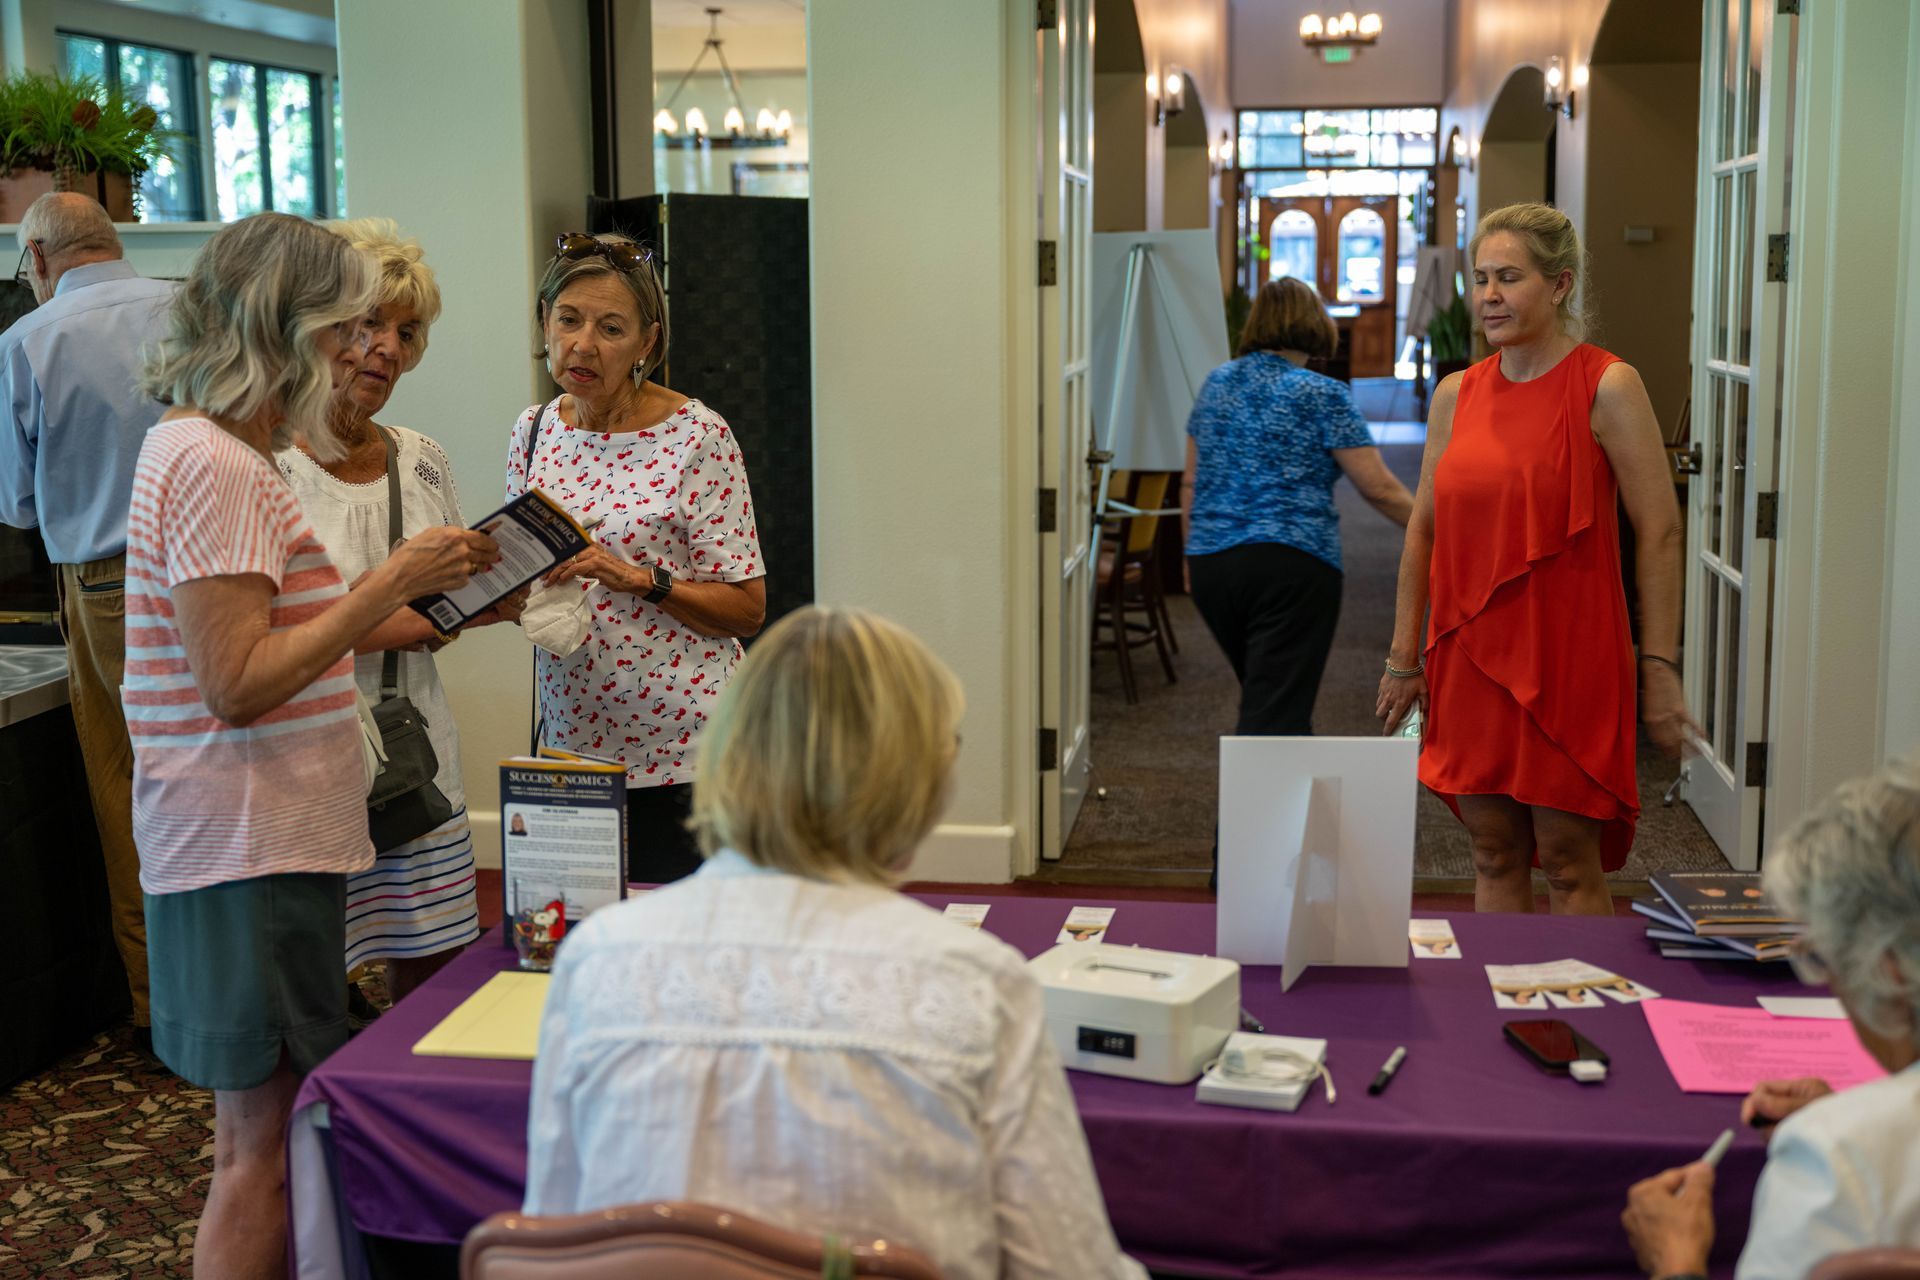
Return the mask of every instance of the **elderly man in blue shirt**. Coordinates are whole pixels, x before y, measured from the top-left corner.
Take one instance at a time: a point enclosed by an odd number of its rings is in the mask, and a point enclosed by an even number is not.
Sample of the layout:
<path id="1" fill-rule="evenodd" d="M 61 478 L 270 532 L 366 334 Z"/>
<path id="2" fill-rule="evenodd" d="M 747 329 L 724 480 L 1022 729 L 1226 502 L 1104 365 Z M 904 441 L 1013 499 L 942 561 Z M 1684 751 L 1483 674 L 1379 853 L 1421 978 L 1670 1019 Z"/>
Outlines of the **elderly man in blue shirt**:
<path id="1" fill-rule="evenodd" d="M 148 1036 L 147 957 L 138 857 L 130 829 L 132 754 L 119 696 L 125 660 L 124 576 L 128 509 L 135 466 L 145 434 L 165 409 L 135 389 L 144 349 L 162 338 L 175 289 L 166 282 L 143 279 L 126 262 L 112 221 L 98 202 L 77 193 L 49 193 L 34 201 L 20 222 L 21 267 L 40 305 L 0 336 L 0 522 L 23 528 L 38 526 L 58 574 L 62 629 L 68 647 L 70 697 L 106 866 L 116 943 L 128 973 L 137 1036 Z"/>

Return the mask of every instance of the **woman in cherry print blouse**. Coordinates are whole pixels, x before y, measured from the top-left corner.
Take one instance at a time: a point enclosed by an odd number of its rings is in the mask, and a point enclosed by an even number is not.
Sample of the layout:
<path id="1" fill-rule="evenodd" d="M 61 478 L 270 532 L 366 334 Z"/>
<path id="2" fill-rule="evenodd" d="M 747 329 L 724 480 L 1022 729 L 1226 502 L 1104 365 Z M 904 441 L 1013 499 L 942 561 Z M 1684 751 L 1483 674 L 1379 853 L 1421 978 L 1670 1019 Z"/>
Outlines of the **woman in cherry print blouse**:
<path id="1" fill-rule="evenodd" d="M 690 874 L 701 860 L 686 825 L 700 730 L 743 653 L 738 639 L 757 633 L 765 615 L 764 574 L 744 461 L 726 422 L 712 408 L 646 379 L 660 364 L 669 338 L 664 295 L 648 251 L 623 236 L 570 233 L 561 237 L 539 287 L 537 309 L 547 367 L 562 394 L 522 413 L 515 424 L 507 462 L 507 497 L 538 487 L 592 529 L 596 544 L 548 574 L 549 586 L 573 582 L 592 599 L 592 627 L 585 644 L 565 659 L 537 652 L 537 694 L 543 744 L 624 763 L 627 769 L 630 879 L 663 883 Z"/>

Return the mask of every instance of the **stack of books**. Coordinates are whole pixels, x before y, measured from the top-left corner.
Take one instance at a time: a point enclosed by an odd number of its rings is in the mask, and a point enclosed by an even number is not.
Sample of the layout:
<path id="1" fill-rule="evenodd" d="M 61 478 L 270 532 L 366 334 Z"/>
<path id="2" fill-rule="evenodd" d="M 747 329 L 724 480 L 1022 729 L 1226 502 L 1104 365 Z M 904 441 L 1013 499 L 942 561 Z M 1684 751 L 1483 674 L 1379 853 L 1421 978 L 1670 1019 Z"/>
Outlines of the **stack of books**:
<path id="1" fill-rule="evenodd" d="M 1663 958 L 1769 961 L 1785 961 L 1797 936 L 1804 931 L 1804 924 L 1789 917 L 1763 893 L 1758 873 L 1720 872 L 1674 872 L 1654 874 L 1648 882 L 1656 894 L 1634 900 L 1632 908 L 1650 920 L 1645 936 L 1657 944 Z"/>

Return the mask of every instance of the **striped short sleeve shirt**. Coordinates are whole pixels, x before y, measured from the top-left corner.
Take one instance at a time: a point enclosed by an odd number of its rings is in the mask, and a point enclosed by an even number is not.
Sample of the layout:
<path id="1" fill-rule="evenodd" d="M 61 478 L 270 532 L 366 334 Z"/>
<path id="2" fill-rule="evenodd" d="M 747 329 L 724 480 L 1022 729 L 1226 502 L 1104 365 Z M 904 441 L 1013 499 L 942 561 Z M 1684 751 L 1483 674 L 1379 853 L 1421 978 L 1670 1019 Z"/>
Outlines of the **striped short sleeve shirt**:
<path id="1" fill-rule="evenodd" d="M 365 790 L 351 653 L 344 654 L 307 688 L 245 728 L 215 718 L 200 696 L 173 614 L 171 590 L 182 583 L 217 576 L 264 575 L 275 584 L 269 624 L 277 633 L 316 616 L 346 594 L 345 584 L 282 477 L 266 458 L 214 423 L 198 418 L 164 422 L 148 433 L 136 467 L 129 518 L 126 589 L 127 643 L 123 704 L 134 749 L 133 832 L 140 851 L 142 889 L 155 896 L 276 873 L 363 871 L 374 859 L 365 816 Z"/>

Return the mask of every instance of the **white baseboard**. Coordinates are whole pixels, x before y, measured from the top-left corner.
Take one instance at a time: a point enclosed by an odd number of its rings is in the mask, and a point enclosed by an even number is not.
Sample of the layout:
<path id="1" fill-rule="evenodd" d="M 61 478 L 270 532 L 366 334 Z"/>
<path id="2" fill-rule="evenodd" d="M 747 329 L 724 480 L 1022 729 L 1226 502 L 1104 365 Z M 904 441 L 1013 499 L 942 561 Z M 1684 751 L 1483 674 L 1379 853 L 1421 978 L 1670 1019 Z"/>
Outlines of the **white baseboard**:
<path id="1" fill-rule="evenodd" d="M 476 868 L 498 870 L 501 866 L 501 817 L 499 808 L 482 811 L 469 806 L 468 815 L 472 837 Z"/>
<path id="2" fill-rule="evenodd" d="M 942 824 L 922 843 L 908 869 L 908 880 L 1003 885 L 1012 879 L 1015 830 L 1011 825 L 977 826 Z"/>

